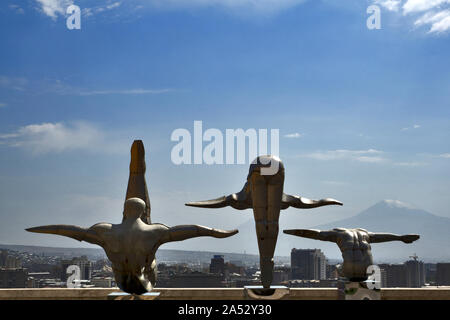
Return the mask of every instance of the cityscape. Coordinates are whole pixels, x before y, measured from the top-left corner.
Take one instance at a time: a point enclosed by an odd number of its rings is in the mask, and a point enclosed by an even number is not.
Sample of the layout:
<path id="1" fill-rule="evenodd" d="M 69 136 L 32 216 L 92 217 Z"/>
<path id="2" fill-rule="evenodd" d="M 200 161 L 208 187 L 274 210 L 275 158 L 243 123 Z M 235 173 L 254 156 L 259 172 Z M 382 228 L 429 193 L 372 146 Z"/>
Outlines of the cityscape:
<path id="1" fill-rule="evenodd" d="M 0 288 L 66 288 L 69 275 L 66 268 L 73 265 L 80 267 L 80 279 L 78 287 L 87 288 L 116 288 L 111 262 L 102 255 L 91 255 L 73 256 L 58 252 L 43 252 L 38 253 L 39 249 L 24 251 L 1 248 L 0 253 Z M 235 254 L 214 254 L 203 252 L 189 252 L 185 255 L 179 254 L 180 259 L 176 262 L 176 256 L 168 250 L 163 250 L 158 261 L 156 288 L 237 288 L 260 284 L 260 272 L 257 255 Z M 297 249 L 293 248 L 290 257 L 275 257 L 275 265 L 273 277 L 273 284 L 296 288 L 337 288 L 339 276 L 337 272 L 338 261 L 328 259 L 320 249 Z M 413 288 L 450 286 L 450 262 L 430 263 L 422 261 L 415 254 L 403 263 L 378 263 L 381 273 L 381 288 Z"/>

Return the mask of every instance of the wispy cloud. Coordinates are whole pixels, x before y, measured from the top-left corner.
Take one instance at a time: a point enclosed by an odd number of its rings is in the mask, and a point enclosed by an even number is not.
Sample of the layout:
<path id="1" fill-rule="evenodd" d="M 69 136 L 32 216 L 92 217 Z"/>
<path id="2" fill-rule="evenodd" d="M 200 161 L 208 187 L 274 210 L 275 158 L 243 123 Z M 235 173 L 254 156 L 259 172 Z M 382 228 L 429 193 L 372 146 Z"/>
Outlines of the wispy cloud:
<path id="1" fill-rule="evenodd" d="M 36 0 L 39 6 L 40 11 L 44 13 L 46 15 L 54 20 L 56 20 L 59 15 L 64 16 L 66 11 L 67 7 L 73 4 L 75 2 L 72 0 Z"/>
<path id="2" fill-rule="evenodd" d="M 421 128 L 421 125 L 417 124 L 415 124 L 411 127 L 405 127 L 400 130 L 403 131 L 407 131 L 411 129 L 417 129 Z"/>
<path id="3" fill-rule="evenodd" d="M 106 12 L 113 9 L 117 8 L 121 6 L 122 2 L 117 1 L 117 2 L 110 3 L 106 3 L 98 5 L 94 7 L 84 8 L 82 10 L 83 15 L 88 17 L 100 13 Z"/>
<path id="4" fill-rule="evenodd" d="M 287 134 L 283 136 L 286 138 L 292 139 L 299 138 L 303 137 L 303 134 L 297 133 L 290 133 L 292 134 Z"/>
<path id="5" fill-rule="evenodd" d="M 25 12 L 23 8 L 22 8 L 18 5 L 14 4 L 10 4 L 9 7 L 12 10 L 16 13 L 19 14 L 24 14 Z"/>
<path id="6" fill-rule="evenodd" d="M 441 158 L 450 158 L 450 153 L 445 153 L 438 156 Z"/>
<path id="7" fill-rule="evenodd" d="M 6 105 L 6 103 L 0 103 L 0 108 L 7 106 Z"/>
<path id="8" fill-rule="evenodd" d="M 127 89 L 125 90 L 105 90 L 89 91 L 85 91 L 73 92 L 74 94 L 83 95 L 81 96 L 98 95 L 109 95 L 111 94 L 130 95 L 155 94 L 161 94 L 168 93 L 176 90 L 172 89 Z"/>
<path id="9" fill-rule="evenodd" d="M 88 89 L 71 85 L 57 79 L 44 79 L 32 81 L 28 81 L 26 78 L 5 76 L 0 75 L 0 87 L 4 87 L 9 89 L 36 94 L 46 94 L 69 95 L 89 96 L 100 95 L 149 95 L 164 94 L 177 91 L 179 90 L 171 88 L 128 88 L 124 89 L 120 88 L 108 89 Z"/>
<path id="10" fill-rule="evenodd" d="M 154 9 L 165 10 L 204 8 L 219 8 L 238 15 L 246 15 L 250 14 L 265 15 L 271 15 L 296 6 L 309 0 L 131 0 L 123 1 L 97 0 L 94 7 L 91 2 L 83 1 L 75 3 L 81 6 L 83 15 L 87 17 L 106 12 L 124 6 L 128 12 L 136 12 L 136 10 Z M 73 0 L 35 0 L 39 6 L 39 10 L 52 19 L 56 20 L 58 16 L 65 16 L 65 10 L 69 5 L 74 4 Z M 122 13 L 126 12 L 125 9 Z"/>
<path id="11" fill-rule="evenodd" d="M 26 78 L 20 77 L 14 77 L 2 75 L 0 75 L 0 87 L 4 87 L 10 89 L 21 91 L 25 90 L 25 86 L 28 84 L 28 80 Z"/>
<path id="12" fill-rule="evenodd" d="M 49 123 L 33 124 L 21 127 L 17 131 L 4 134 L 0 134 L 0 143 L 10 145 L 8 146 L 25 149 L 36 155 L 50 153 L 59 153 L 67 151 L 81 150 L 111 152 L 118 150 L 110 143 L 111 139 L 107 139 L 106 134 L 96 126 L 92 124 L 84 122 L 76 122 L 69 125 L 62 123 Z"/>
<path id="13" fill-rule="evenodd" d="M 436 12 L 437 11 L 432 12 L 428 12 L 422 16 L 422 17 L 415 21 L 416 26 L 428 25 L 432 25 L 428 33 L 442 33 L 450 29 L 450 10 L 443 10 Z"/>
<path id="14" fill-rule="evenodd" d="M 299 157 L 305 157 L 323 161 L 340 160 L 351 160 L 360 162 L 371 163 L 378 163 L 383 162 L 388 160 L 381 156 L 384 152 L 377 150 L 373 149 L 363 150 L 340 150 L 326 151 L 317 152 L 301 155 Z"/>
<path id="15" fill-rule="evenodd" d="M 390 11 L 398 11 L 400 7 L 401 1 L 402 0 L 376 0 L 375 3 L 380 5 Z"/>
<path id="16" fill-rule="evenodd" d="M 428 26 L 428 33 L 440 34 L 450 30 L 450 0 L 374 0 L 375 4 L 379 4 L 389 11 L 398 12 L 403 14 L 403 16 L 409 16 L 414 17 L 414 25 L 417 27 L 424 26 Z"/>

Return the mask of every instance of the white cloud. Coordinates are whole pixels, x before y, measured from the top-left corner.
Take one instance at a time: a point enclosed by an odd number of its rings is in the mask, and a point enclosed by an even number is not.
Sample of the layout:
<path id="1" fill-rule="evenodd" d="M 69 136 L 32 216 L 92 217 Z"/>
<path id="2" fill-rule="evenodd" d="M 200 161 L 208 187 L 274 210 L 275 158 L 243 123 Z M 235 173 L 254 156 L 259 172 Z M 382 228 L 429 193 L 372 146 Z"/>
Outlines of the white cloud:
<path id="1" fill-rule="evenodd" d="M 403 208 L 414 209 L 416 208 L 412 205 L 398 200 L 384 200 L 384 203 L 390 207 Z"/>
<path id="2" fill-rule="evenodd" d="M 286 138 L 299 138 L 303 137 L 303 134 L 297 133 L 290 133 L 292 134 L 287 134 L 283 136 Z"/>
<path id="3" fill-rule="evenodd" d="M 401 1 L 402 0 L 376 0 L 375 3 L 380 5 L 390 11 L 398 11 L 400 7 Z"/>
<path id="4" fill-rule="evenodd" d="M 338 160 L 351 160 L 360 162 L 373 163 L 378 163 L 386 161 L 386 159 L 380 156 L 384 152 L 373 149 L 366 150 L 338 150 L 330 151 L 318 152 L 302 155 L 300 157 L 305 157 L 323 161 Z"/>
<path id="5" fill-rule="evenodd" d="M 109 4 L 107 3 L 96 6 L 97 7 L 83 8 L 82 11 L 83 15 L 88 17 L 93 15 L 99 13 L 105 12 L 119 7 L 120 5 L 121 7 L 122 2 L 116 1 L 118 2 L 111 3 Z"/>
<path id="6" fill-rule="evenodd" d="M 7 105 L 4 103 L 0 103 L 0 108 L 4 107 Z"/>
<path id="7" fill-rule="evenodd" d="M 450 158 L 450 153 L 446 153 L 439 155 L 439 157 L 444 158 Z"/>
<path id="8" fill-rule="evenodd" d="M 414 16 L 415 21 L 414 24 L 416 27 L 425 26 L 429 27 L 428 33 L 440 34 L 450 30 L 450 0 L 374 0 L 374 4 L 379 4 L 390 11 L 399 12 L 401 6 L 403 16 Z"/>
<path id="9" fill-rule="evenodd" d="M 119 7 L 121 4 L 120 2 L 116 2 L 110 5 L 107 5 L 106 7 L 107 9 L 111 9 Z"/>
<path id="10" fill-rule="evenodd" d="M 35 154 L 58 153 L 69 151 L 79 150 L 98 151 L 115 152 L 120 147 L 107 142 L 106 136 L 100 129 L 93 125 L 85 122 L 77 122 L 70 125 L 62 123 L 51 123 L 33 124 L 22 127 L 14 132 L 0 135 L 0 141 L 12 147 L 22 148 Z M 112 139 L 108 139 L 110 142 Z"/>
<path id="11" fill-rule="evenodd" d="M 8 76 L 0 75 L 0 86 L 3 87 L 20 91 L 23 91 L 25 86 L 27 85 L 28 81 L 26 78 L 20 77 L 12 77 Z"/>
<path id="12" fill-rule="evenodd" d="M 417 124 L 415 124 L 411 127 L 405 127 L 400 130 L 403 131 L 407 131 L 411 129 L 417 129 L 421 128 L 421 125 Z"/>
<path id="13" fill-rule="evenodd" d="M 24 14 L 25 12 L 23 8 L 22 8 L 18 5 L 14 4 L 10 4 L 9 7 L 12 10 L 19 14 Z"/>
<path id="14" fill-rule="evenodd" d="M 450 1 L 448 0 L 406 0 L 403 6 L 403 13 L 406 14 L 417 12 L 422 12 L 427 11 L 431 9 L 438 8 L 443 5 L 446 4 L 450 3 Z"/>
<path id="15" fill-rule="evenodd" d="M 131 1 L 131 0 L 126 3 L 134 11 L 150 8 L 157 9 L 169 9 L 214 8 L 220 8 L 234 13 L 240 15 L 254 14 L 269 15 L 294 7 L 308 0 L 137 0 Z M 122 2 L 116 2 L 112 3 L 103 1 L 103 3 L 95 7 L 82 9 L 85 16 L 91 16 L 97 13 L 104 12 L 111 9 L 117 8 Z"/>
<path id="16" fill-rule="evenodd" d="M 81 91 L 76 94 L 89 96 L 90 95 L 104 95 L 113 94 L 130 95 L 151 94 L 161 94 L 170 92 L 175 91 L 172 89 L 127 89 L 123 90 L 108 90 L 86 91 Z"/>
<path id="17" fill-rule="evenodd" d="M 67 7 L 73 4 L 74 0 L 36 0 L 40 6 L 40 10 L 46 15 L 50 17 L 55 20 L 58 16 L 59 15 L 60 15 L 64 16 L 66 11 Z"/>
<path id="18" fill-rule="evenodd" d="M 415 22 L 415 26 L 432 25 L 428 33 L 442 33 L 450 29 L 450 10 L 443 10 L 439 12 L 429 12 L 425 14 Z"/>

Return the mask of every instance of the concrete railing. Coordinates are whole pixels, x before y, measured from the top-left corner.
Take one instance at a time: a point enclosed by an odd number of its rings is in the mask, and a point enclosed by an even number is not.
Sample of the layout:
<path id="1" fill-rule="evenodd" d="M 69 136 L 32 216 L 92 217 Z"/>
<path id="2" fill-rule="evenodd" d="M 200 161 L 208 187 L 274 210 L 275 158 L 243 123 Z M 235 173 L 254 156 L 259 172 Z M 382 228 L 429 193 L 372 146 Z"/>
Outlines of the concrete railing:
<path id="1" fill-rule="evenodd" d="M 245 300 L 258 298 L 263 299 L 296 300 L 338 300 L 338 289 L 334 288 L 291 288 L 268 297 L 259 297 L 255 295 L 243 288 L 155 288 L 154 292 L 159 292 L 158 300 Z M 67 288 L 40 288 L 38 289 L 0 289 L 0 300 L 107 300 L 109 294 L 116 292 L 121 292 L 117 289 L 95 288 L 65 289 Z M 450 300 L 450 287 L 443 288 L 391 288 L 381 289 L 381 300 Z"/>

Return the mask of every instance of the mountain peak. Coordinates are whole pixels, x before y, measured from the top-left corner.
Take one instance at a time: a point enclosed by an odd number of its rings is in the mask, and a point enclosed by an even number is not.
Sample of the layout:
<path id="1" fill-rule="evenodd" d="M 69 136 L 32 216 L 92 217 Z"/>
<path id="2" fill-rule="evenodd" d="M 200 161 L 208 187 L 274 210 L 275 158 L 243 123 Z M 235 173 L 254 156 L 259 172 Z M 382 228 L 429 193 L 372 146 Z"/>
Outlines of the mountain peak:
<path id="1" fill-rule="evenodd" d="M 398 208 L 413 209 L 417 209 L 417 208 L 410 204 L 397 200 L 392 200 L 388 199 L 380 202 L 380 204 L 382 204 L 390 208 Z"/>

